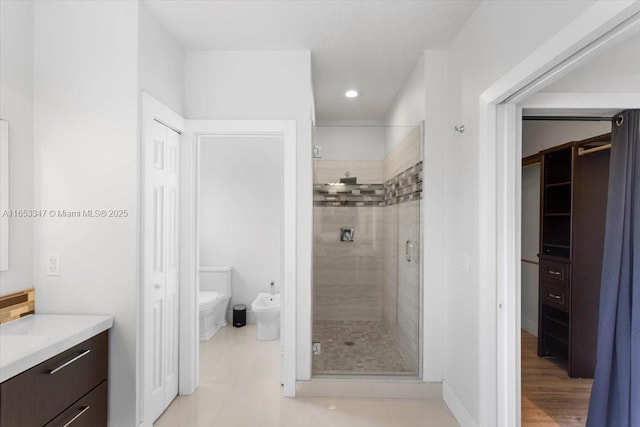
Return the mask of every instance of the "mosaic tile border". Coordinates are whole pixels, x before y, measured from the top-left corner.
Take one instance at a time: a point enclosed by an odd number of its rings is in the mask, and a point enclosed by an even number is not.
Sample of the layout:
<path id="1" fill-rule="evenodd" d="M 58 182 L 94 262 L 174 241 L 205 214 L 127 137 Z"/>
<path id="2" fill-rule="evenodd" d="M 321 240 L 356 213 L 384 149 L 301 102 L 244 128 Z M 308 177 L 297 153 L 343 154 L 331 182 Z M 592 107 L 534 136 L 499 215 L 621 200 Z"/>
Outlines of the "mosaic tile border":
<path id="1" fill-rule="evenodd" d="M 390 179 L 385 182 L 385 205 L 392 205 L 422 199 L 423 162 L 421 161 Z"/>
<path id="2" fill-rule="evenodd" d="M 384 206 L 384 200 L 385 188 L 384 184 L 342 184 L 338 185 L 324 184 L 316 184 L 314 187 L 314 206 Z"/>
<path id="3" fill-rule="evenodd" d="M 0 324 L 8 322 L 30 314 L 34 314 L 35 310 L 35 289 L 31 288 L 18 292 L 0 296 Z"/>
<path id="4" fill-rule="evenodd" d="M 387 206 L 422 199 L 423 165 L 422 161 L 389 179 L 383 184 L 358 184 L 350 185 L 314 184 L 314 206 L 350 207 L 371 206 Z"/>

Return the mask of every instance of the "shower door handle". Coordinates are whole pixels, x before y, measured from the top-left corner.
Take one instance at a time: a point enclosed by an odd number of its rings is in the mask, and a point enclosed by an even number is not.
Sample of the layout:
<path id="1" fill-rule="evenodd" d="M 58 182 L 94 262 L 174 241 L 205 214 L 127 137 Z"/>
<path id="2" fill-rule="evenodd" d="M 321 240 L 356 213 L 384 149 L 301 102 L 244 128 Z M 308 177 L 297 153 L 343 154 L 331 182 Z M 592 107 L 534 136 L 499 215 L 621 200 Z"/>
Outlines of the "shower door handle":
<path id="1" fill-rule="evenodd" d="M 405 258 L 407 262 L 412 262 L 413 258 L 413 248 L 414 246 L 412 241 L 411 240 L 407 240 L 405 244 Z"/>

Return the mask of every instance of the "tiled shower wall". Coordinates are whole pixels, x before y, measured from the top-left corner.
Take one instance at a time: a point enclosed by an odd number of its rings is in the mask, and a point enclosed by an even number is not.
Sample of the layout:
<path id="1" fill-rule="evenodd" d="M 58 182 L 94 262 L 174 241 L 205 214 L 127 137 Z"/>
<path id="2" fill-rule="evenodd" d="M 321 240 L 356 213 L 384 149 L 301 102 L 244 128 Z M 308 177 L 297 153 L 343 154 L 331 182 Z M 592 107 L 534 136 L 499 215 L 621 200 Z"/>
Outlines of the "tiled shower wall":
<path id="1" fill-rule="evenodd" d="M 314 320 L 338 320 L 377 321 L 381 320 L 381 263 L 382 257 L 381 234 L 381 209 L 373 206 L 351 207 L 314 206 Z M 352 177 L 357 177 L 359 184 L 382 184 L 382 161 L 334 160 L 315 160 L 315 184 L 338 182 L 347 174 Z M 340 231 L 342 227 L 355 229 L 354 242 L 340 242 Z"/>
<path id="2" fill-rule="evenodd" d="M 383 164 L 383 160 L 314 160 L 314 184 L 338 183 L 341 178 L 346 178 L 347 173 L 351 177 L 357 177 L 358 184 L 380 184 L 384 182 L 382 172 Z"/>
<path id="3" fill-rule="evenodd" d="M 364 321 L 381 320 L 381 276 L 382 272 L 381 217 L 381 207 L 339 207 L 315 206 L 314 211 L 314 316 L 316 320 L 360 320 Z M 348 227 L 355 229 L 354 242 L 340 242 L 340 227 Z"/>

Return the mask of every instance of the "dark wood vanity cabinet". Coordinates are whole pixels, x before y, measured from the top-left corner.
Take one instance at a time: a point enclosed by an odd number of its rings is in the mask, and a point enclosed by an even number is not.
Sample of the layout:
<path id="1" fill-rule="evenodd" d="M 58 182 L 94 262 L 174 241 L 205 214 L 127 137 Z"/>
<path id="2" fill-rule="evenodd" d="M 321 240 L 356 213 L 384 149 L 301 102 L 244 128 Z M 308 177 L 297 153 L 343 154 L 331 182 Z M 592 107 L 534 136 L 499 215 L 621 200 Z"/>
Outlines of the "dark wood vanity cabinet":
<path id="1" fill-rule="evenodd" d="M 74 427 L 98 427 L 107 425 L 108 357 L 108 330 L 71 348 L 0 384 L 0 427 L 60 427 L 68 425 Z"/>
<path id="2" fill-rule="evenodd" d="M 586 140 L 567 144 L 542 152 L 540 260 L 539 267 L 539 295 L 538 356 L 553 356 L 566 363 L 569 377 L 593 378 L 595 364 L 600 285 L 606 212 L 610 150 L 604 149 L 611 139 L 609 134 Z"/>

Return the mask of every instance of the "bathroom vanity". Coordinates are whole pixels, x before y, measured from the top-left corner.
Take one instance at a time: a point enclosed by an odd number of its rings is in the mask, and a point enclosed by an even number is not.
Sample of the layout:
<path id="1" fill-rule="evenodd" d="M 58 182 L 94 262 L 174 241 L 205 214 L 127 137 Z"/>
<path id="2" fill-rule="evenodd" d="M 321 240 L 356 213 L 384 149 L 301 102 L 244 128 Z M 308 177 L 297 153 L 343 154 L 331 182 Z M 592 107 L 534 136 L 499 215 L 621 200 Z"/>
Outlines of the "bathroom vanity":
<path id="1" fill-rule="evenodd" d="M 0 427 L 68 426 L 73 427 L 89 426 L 94 427 L 107 426 L 108 394 L 108 363 L 109 343 L 108 330 L 112 327 L 113 319 L 109 316 L 61 315 L 45 315 L 35 314 L 4 324 L 0 326 Z"/>

